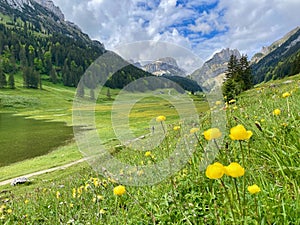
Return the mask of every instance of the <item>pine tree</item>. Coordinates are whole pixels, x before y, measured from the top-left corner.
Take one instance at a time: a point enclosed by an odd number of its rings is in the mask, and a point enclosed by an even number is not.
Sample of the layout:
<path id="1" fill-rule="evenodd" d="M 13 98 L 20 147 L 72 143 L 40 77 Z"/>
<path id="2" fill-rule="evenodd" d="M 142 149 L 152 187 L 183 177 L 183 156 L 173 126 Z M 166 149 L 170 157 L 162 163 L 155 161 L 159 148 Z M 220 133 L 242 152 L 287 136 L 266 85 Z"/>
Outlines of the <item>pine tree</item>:
<path id="1" fill-rule="evenodd" d="M 232 54 L 228 63 L 228 68 L 226 72 L 226 78 L 223 84 L 222 90 L 224 96 L 227 96 L 227 101 L 228 101 L 234 98 L 243 91 L 247 90 L 253 87 L 251 70 L 248 60 L 246 55 L 243 55 L 240 60 L 237 60 L 236 56 L 233 55 Z"/>
<path id="2" fill-rule="evenodd" d="M 251 69 L 249 65 L 248 58 L 247 60 L 247 55 L 243 55 L 240 60 L 239 67 L 239 74 L 241 74 L 242 87 L 244 91 L 249 89 L 253 87 L 252 76 Z"/>
<path id="3" fill-rule="evenodd" d="M 15 89 L 15 84 L 14 75 L 12 74 L 10 74 L 8 80 L 8 84 L 11 89 Z"/>
<path id="4" fill-rule="evenodd" d="M 3 71 L 2 66 L 0 68 L 0 88 L 4 88 L 7 84 L 6 76 L 5 75 Z"/>
<path id="5" fill-rule="evenodd" d="M 236 56 L 235 55 L 231 55 L 230 58 L 229 62 L 228 62 L 226 74 L 226 79 L 230 79 L 231 78 L 236 79 L 238 70 L 238 61 Z"/>
<path id="6" fill-rule="evenodd" d="M 56 84 L 57 82 L 57 75 L 56 70 L 52 67 L 50 74 L 50 79 L 53 84 Z"/>

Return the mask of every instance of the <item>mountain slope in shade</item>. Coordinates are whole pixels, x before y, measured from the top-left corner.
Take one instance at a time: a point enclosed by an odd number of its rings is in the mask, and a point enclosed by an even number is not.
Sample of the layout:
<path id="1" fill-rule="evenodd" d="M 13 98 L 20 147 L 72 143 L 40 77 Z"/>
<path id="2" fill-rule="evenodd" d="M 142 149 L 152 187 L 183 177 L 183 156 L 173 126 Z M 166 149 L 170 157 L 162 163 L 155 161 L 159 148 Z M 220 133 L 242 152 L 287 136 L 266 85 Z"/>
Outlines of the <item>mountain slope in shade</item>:
<path id="1" fill-rule="evenodd" d="M 264 81 L 268 81 L 268 80 L 281 78 L 299 73 L 300 71 L 300 67 L 299 63 L 300 59 L 300 29 L 298 26 L 297 28 L 288 33 L 282 40 L 286 40 L 276 48 L 260 59 L 257 63 L 253 63 L 251 66 L 253 77 L 254 83 L 259 83 Z"/>
<path id="2" fill-rule="evenodd" d="M 256 53 L 252 58 L 251 60 L 251 64 L 257 63 L 263 58 L 278 48 L 285 42 L 300 29 L 299 27 L 296 27 L 296 28 L 287 33 L 285 36 L 274 42 L 269 46 L 265 47 L 262 48 L 261 52 Z"/>
<path id="3" fill-rule="evenodd" d="M 65 35 L 76 40 L 84 42 L 87 45 L 96 47 L 101 48 L 104 52 L 104 45 L 98 41 L 92 41 L 87 34 L 83 33 L 78 27 L 69 21 L 65 21 L 64 16 L 59 7 L 55 6 L 51 0 L 0 0 L 0 13 L 13 17 L 15 22 L 19 17 L 22 21 L 26 21 L 27 24 L 31 24 L 32 28 L 35 32 L 40 33 L 44 35 L 55 34 L 60 34 Z"/>
<path id="4" fill-rule="evenodd" d="M 206 87 L 209 89 L 216 84 L 220 84 L 222 83 L 224 79 L 224 75 L 227 69 L 227 65 L 231 55 L 235 55 L 240 60 L 241 56 L 240 52 L 236 49 L 232 49 L 226 48 L 217 53 L 213 55 L 213 57 L 204 63 L 202 67 L 195 71 L 191 74 L 191 78 L 197 81 L 203 88 Z"/>
<path id="5" fill-rule="evenodd" d="M 157 60 L 151 63 L 145 65 L 141 67 L 144 70 L 157 76 L 168 75 L 178 76 L 182 76 L 182 77 L 186 76 L 186 72 L 178 66 L 178 65 L 175 59 L 171 57 L 166 57 Z"/>

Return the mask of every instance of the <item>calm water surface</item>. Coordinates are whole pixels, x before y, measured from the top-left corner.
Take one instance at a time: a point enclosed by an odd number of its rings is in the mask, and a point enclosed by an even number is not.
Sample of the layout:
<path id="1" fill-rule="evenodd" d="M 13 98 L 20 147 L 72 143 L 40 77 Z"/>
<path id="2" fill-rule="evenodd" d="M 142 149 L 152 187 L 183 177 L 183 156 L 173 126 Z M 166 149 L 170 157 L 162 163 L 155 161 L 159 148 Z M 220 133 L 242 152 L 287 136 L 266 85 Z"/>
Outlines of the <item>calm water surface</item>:
<path id="1" fill-rule="evenodd" d="M 62 145 L 73 138 L 73 131 L 72 127 L 67 127 L 65 123 L 59 122 L 50 122 L 25 118 L 20 116 L 13 116 L 12 114 L 4 113 L 0 113 L 0 167 L 4 166 L 20 161 L 42 155 L 49 153 L 52 150 Z"/>

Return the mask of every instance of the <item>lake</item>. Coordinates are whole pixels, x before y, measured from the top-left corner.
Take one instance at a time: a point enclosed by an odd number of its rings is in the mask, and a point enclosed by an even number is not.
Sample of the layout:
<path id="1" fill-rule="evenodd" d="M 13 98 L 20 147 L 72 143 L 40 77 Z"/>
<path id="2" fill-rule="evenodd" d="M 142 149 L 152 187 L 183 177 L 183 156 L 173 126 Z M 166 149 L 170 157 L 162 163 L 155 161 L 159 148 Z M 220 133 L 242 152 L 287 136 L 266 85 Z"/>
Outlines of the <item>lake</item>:
<path id="1" fill-rule="evenodd" d="M 32 158 L 46 154 L 58 147 L 65 144 L 65 143 L 73 138 L 73 128 L 66 126 L 66 124 L 62 122 L 51 122 L 47 121 L 30 119 L 20 116 L 14 116 L 8 113 L 0 113 L 0 167 L 4 166 L 27 159 Z"/>

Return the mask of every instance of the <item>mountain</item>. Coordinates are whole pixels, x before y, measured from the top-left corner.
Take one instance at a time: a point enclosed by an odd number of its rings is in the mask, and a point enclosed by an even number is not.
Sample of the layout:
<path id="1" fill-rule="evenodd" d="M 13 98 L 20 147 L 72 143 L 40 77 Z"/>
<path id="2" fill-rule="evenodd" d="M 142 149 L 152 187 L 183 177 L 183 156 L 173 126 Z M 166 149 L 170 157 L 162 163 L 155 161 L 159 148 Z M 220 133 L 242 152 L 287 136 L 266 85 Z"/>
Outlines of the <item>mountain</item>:
<path id="1" fill-rule="evenodd" d="M 38 88 L 42 89 L 42 81 L 50 81 L 54 83 L 61 83 L 66 86 L 77 87 L 82 76 L 92 63 L 102 55 L 105 60 L 96 65 L 97 70 L 90 73 L 85 78 L 78 90 L 78 95 L 84 97 L 84 89 L 90 89 L 90 97 L 93 98 L 93 92 L 98 82 L 111 75 L 111 71 L 116 72 L 110 77 L 105 85 L 113 88 L 122 88 L 131 82 L 139 78 L 152 75 L 130 64 L 116 54 L 105 49 L 103 44 L 98 41 L 91 40 L 88 35 L 82 32 L 78 26 L 64 19 L 64 15 L 58 7 L 50 0 L 1 0 L 0 5 L 0 88 L 6 88 L 10 82 L 10 88 L 15 88 L 13 84 L 13 76 L 23 76 L 23 87 L 30 88 Z"/>
<path id="2" fill-rule="evenodd" d="M 258 83 L 269 80 L 273 79 L 277 79 L 296 74 L 300 72 L 300 67 L 299 63 L 300 59 L 300 29 L 298 26 L 278 41 L 274 42 L 278 44 L 273 44 L 266 49 L 272 49 L 272 51 L 269 51 L 268 54 L 263 55 L 259 61 L 254 62 L 251 66 L 253 77 L 254 83 Z"/>
<path id="3" fill-rule="evenodd" d="M 12 19 L 14 23 L 6 25 L 16 26 L 20 20 L 21 21 L 25 22 L 32 27 L 34 31 L 45 34 L 60 34 L 65 35 L 76 40 L 80 40 L 86 44 L 95 46 L 104 50 L 103 44 L 97 41 L 91 41 L 87 34 L 85 34 L 80 30 L 78 26 L 64 19 L 64 15 L 58 7 L 50 0 L 1 0 L 0 5 L 0 13 L 4 15 L 9 15 Z"/>
<path id="4" fill-rule="evenodd" d="M 269 46 L 263 46 L 261 52 L 256 53 L 252 58 L 251 60 L 251 64 L 258 63 L 261 59 L 265 57 L 273 51 L 280 47 L 284 42 L 285 42 L 293 35 L 299 30 L 299 27 L 296 27 L 296 28 L 287 33 L 285 36 L 274 42 Z"/>
<path id="5" fill-rule="evenodd" d="M 227 65 L 231 55 L 235 55 L 240 60 L 241 56 L 240 52 L 236 49 L 232 49 L 226 48 L 217 53 L 214 54 L 212 58 L 205 62 L 202 67 L 192 73 L 191 76 L 192 79 L 195 80 L 204 87 L 207 86 L 208 89 L 213 85 L 217 83 L 220 84 L 223 82 L 227 68 Z"/>
<path id="6" fill-rule="evenodd" d="M 186 76 L 186 72 L 178 66 L 178 65 L 175 59 L 171 57 L 164 57 L 166 58 L 162 58 L 150 63 L 145 65 L 141 67 L 142 69 L 157 76 L 168 75 L 178 76 L 182 76 L 182 77 Z"/>

